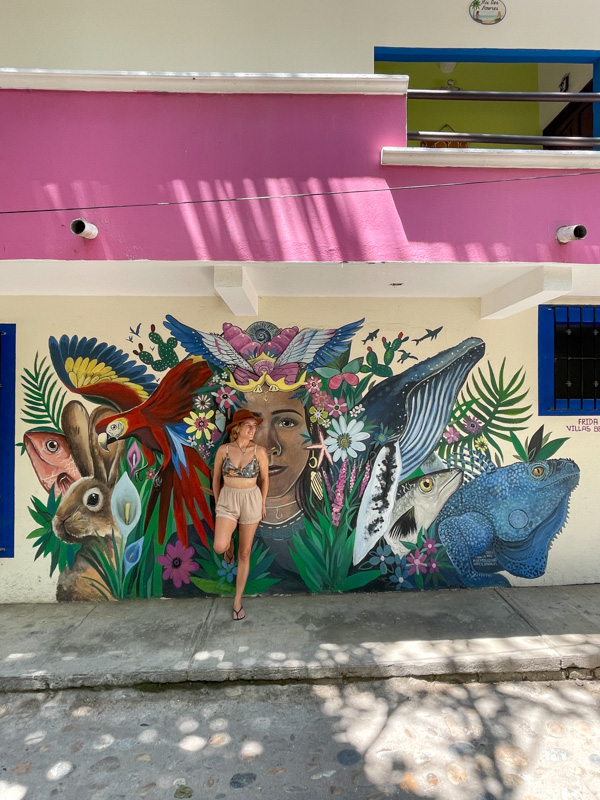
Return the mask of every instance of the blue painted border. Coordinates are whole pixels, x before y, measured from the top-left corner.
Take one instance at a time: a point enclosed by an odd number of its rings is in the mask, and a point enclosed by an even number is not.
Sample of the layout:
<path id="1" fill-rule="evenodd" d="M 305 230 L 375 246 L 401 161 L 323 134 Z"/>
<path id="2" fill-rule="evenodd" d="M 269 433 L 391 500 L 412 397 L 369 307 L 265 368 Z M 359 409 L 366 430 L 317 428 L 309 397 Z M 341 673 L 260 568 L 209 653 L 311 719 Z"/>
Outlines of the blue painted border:
<path id="1" fill-rule="evenodd" d="M 554 377 L 555 377 L 554 341 L 555 321 L 565 323 L 569 320 L 577 323 L 590 324 L 600 324 L 600 306 L 559 305 L 555 306 L 544 305 L 538 307 L 538 412 L 539 416 L 599 416 L 593 398 L 586 398 L 571 401 L 555 399 Z"/>
<path id="2" fill-rule="evenodd" d="M 16 370 L 16 324 L 1 324 L 0 329 L 1 338 L 0 381 L 0 540 L 0 558 L 14 558 L 14 526 L 15 504 L 14 496 L 15 484 L 15 394 Z"/>
<path id="3" fill-rule="evenodd" d="M 550 306 L 538 306 L 538 416 L 554 415 L 558 413 L 555 409 L 554 386 L 554 309 Z"/>
<path id="4" fill-rule="evenodd" d="M 374 62 L 436 62 L 499 63 L 588 63 L 593 65 L 593 92 L 600 92 L 600 50 L 497 49 L 479 48 L 413 48 L 391 47 L 374 47 Z M 600 103 L 595 103 L 593 110 L 593 136 L 600 137 Z"/>

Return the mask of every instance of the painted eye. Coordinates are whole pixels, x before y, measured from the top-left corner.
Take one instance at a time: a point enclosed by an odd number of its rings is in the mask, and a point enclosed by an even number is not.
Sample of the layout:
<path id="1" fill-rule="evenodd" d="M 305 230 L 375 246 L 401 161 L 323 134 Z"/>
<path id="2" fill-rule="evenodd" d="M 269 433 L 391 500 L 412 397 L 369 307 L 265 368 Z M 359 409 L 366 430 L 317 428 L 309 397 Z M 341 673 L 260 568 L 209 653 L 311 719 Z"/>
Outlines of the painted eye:
<path id="1" fill-rule="evenodd" d="M 281 427 L 286 428 L 291 428 L 296 426 L 297 424 L 296 420 L 291 419 L 287 418 L 281 418 L 277 424 Z"/>
<path id="2" fill-rule="evenodd" d="M 60 446 L 59 445 L 58 441 L 51 439 L 49 439 L 46 443 L 45 447 L 48 452 L 52 454 L 58 452 Z"/>
<path id="3" fill-rule="evenodd" d="M 428 493 L 433 489 L 434 483 L 433 479 L 429 477 L 423 477 L 420 482 L 419 487 L 422 492 Z"/>
<path id="4" fill-rule="evenodd" d="M 544 475 L 545 471 L 543 466 L 537 465 L 539 466 L 535 466 L 532 470 L 532 475 L 535 477 L 541 477 Z"/>
<path id="5" fill-rule="evenodd" d="M 84 495 L 83 500 L 85 506 L 91 510 L 98 510 L 102 506 L 103 496 L 100 490 L 96 488 L 92 488 L 87 491 Z"/>

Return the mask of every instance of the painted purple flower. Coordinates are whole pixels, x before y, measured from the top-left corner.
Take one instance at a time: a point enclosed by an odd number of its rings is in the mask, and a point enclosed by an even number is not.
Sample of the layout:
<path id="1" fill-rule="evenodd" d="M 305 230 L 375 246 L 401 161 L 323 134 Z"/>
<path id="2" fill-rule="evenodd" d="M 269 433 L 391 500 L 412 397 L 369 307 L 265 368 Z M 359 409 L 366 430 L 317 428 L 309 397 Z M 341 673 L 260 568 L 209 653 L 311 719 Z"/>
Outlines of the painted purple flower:
<path id="1" fill-rule="evenodd" d="M 345 400 L 341 398 L 330 397 L 326 405 L 327 410 L 335 419 L 346 413 L 348 410 Z"/>
<path id="2" fill-rule="evenodd" d="M 446 440 L 449 444 L 455 442 L 459 441 L 459 431 L 456 429 L 450 426 L 446 432 L 445 431 L 443 435 Z"/>
<path id="3" fill-rule="evenodd" d="M 341 511 L 343 506 L 345 491 L 345 487 L 348 471 L 348 461 L 344 460 L 341 467 L 334 491 L 334 499 L 332 507 L 332 524 L 337 527 L 339 523 Z"/>
<path id="4" fill-rule="evenodd" d="M 426 560 L 426 553 L 421 553 L 418 547 L 408 555 L 406 560 L 410 565 L 408 574 L 412 575 L 416 573 L 424 573 L 427 571 Z"/>
<path id="5" fill-rule="evenodd" d="M 436 561 L 432 558 L 429 562 L 429 574 L 439 573 L 439 566 Z"/>
<path id="6" fill-rule="evenodd" d="M 468 434 L 476 435 L 480 434 L 483 426 L 482 422 L 476 418 L 471 416 L 472 417 L 466 417 L 463 422 L 463 426 L 465 430 Z"/>
<path id="7" fill-rule="evenodd" d="M 324 470 L 321 474 L 326 487 L 328 496 L 330 500 L 332 499 L 333 495 L 333 489 L 330 480 Z"/>
<path id="8" fill-rule="evenodd" d="M 142 455 L 141 450 L 138 444 L 134 441 L 130 447 L 127 454 L 127 458 L 130 469 L 131 472 L 135 472 L 140 463 L 142 459 Z"/>
<path id="9" fill-rule="evenodd" d="M 366 466 L 364 474 L 359 489 L 359 495 L 361 498 L 363 494 L 369 481 L 371 470 L 371 465 L 369 461 Z"/>
<path id="10" fill-rule="evenodd" d="M 351 492 L 353 488 L 356 481 L 357 473 L 357 461 L 354 461 L 352 467 L 350 475 L 349 488 L 350 492 Z"/>
<path id="11" fill-rule="evenodd" d="M 429 554 L 433 554 L 437 553 L 437 541 L 430 538 L 426 538 L 424 542 L 424 550 Z"/>
<path id="12" fill-rule="evenodd" d="M 184 548 L 183 544 L 178 540 L 174 545 L 168 544 L 166 548 L 166 554 L 157 557 L 157 561 L 165 568 L 163 572 L 162 579 L 167 580 L 171 579 L 175 587 L 179 589 L 183 583 L 188 584 L 190 583 L 189 573 L 193 572 L 199 569 L 199 565 L 190 558 L 195 552 L 193 547 Z"/>

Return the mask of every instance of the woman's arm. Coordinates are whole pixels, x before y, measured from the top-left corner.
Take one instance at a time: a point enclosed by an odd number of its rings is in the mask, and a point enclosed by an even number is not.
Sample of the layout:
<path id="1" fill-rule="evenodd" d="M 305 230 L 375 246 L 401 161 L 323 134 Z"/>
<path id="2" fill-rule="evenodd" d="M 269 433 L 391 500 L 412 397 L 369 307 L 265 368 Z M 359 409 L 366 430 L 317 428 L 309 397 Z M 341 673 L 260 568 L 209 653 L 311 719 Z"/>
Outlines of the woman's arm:
<path id="1" fill-rule="evenodd" d="M 214 464 L 212 486 L 215 503 L 217 502 L 221 487 L 222 471 L 222 465 L 224 456 L 223 453 L 224 449 L 223 445 L 218 448 Z"/>
<path id="2" fill-rule="evenodd" d="M 269 470 L 268 457 L 265 448 L 259 446 L 257 455 L 260 471 L 260 486 L 262 497 L 262 518 L 266 519 L 266 501 L 269 485 Z"/>

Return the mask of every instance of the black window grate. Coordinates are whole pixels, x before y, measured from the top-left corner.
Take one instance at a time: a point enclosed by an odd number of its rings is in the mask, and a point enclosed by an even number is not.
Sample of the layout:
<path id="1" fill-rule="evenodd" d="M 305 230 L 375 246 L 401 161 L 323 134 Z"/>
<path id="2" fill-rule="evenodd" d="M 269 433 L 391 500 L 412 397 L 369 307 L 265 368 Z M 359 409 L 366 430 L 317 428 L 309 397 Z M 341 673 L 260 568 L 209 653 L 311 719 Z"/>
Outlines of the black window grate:
<path id="1" fill-rule="evenodd" d="M 539 378 L 540 414 L 550 413 L 563 414 L 600 410 L 600 306 L 539 306 Z"/>

